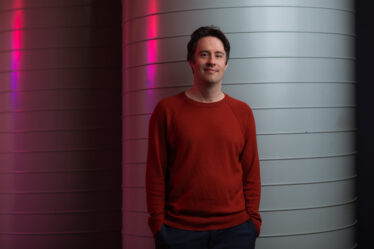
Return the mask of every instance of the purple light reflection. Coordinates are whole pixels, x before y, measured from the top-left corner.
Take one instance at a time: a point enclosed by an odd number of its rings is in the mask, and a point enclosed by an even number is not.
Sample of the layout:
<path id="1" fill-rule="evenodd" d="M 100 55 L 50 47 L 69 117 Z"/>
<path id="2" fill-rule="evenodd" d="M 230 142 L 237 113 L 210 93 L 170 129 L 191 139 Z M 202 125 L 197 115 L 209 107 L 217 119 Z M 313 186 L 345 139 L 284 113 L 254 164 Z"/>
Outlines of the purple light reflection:
<path id="1" fill-rule="evenodd" d="M 14 0 L 14 8 L 17 9 L 13 12 L 12 23 L 12 49 L 11 60 L 12 58 L 11 65 L 11 75 L 12 105 L 12 111 L 17 113 L 17 99 L 18 97 L 17 90 L 19 90 L 19 71 L 21 60 L 21 53 L 20 49 L 22 48 L 21 40 L 22 42 L 22 31 L 21 29 L 23 25 L 23 11 L 19 9 L 23 6 L 23 0 Z"/>
<path id="2" fill-rule="evenodd" d="M 155 40 L 150 40 L 149 42 L 148 40 L 147 51 L 147 79 L 148 81 L 147 86 L 149 89 L 155 87 L 155 81 L 154 83 L 155 75 L 155 65 L 152 63 L 155 63 L 157 59 L 157 41 Z"/>
<path id="3" fill-rule="evenodd" d="M 147 35 L 148 39 L 147 46 L 147 110 L 153 110 L 153 105 L 156 100 L 154 97 L 154 90 L 152 90 L 156 87 L 155 76 L 156 72 L 156 68 L 154 64 L 157 60 L 157 55 L 158 51 L 157 42 L 158 32 L 159 22 L 157 14 L 158 8 L 158 0 L 150 0 L 148 8 L 149 8 L 149 13 L 152 14 L 148 17 L 147 28 Z"/>
<path id="4" fill-rule="evenodd" d="M 16 116 L 19 94 L 18 95 L 19 85 L 19 73 L 18 71 L 20 67 L 21 57 L 21 52 L 22 44 L 21 44 L 23 21 L 23 0 L 13 0 L 12 2 L 11 30 L 10 59 L 9 63 L 11 67 L 6 69 L 10 71 L 10 100 L 9 98 L 11 115 L 9 127 L 9 133 L 4 140 L 6 147 L 5 152 L 11 152 L 5 161 L 0 164 L 1 171 L 7 173 L 5 182 L 2 182 L 5 188 L 15 192 L 22 183 L 18 180 L 17 182 L 18 167 L 22 167 L 26 163 L 18 156 L 17 149 L 17 138 L 16 130 L 18 125 L 17 122 L 17 114 Z M 10 213 L 15 210 L 19 210 L 20 203 L 16 196 L 12 195 L 6 195 L 5 200 L 1 204 L 1 210 L 5 210 Z M 5 220 L 7 222 L 0 222 L 0 230 L 5 232 L 5 234 L 10 231 L 16 231 L 20 228 L 15 219 L 14 216 L 8 215 L 10 217 Z M 9 245 L 4 247 L 14 247 L 11 241 Z"/>

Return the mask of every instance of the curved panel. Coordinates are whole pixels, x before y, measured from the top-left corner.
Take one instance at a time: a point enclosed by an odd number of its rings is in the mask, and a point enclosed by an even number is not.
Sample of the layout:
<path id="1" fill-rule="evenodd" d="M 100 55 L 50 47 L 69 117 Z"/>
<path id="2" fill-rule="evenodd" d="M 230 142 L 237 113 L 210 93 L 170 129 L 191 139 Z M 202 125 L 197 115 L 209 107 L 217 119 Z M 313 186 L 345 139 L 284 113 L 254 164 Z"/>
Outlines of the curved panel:
<path id="1" fill-rule="evenodd" d="M 133 164 L 129 164 L 129 163 L 123 165 L 123 171 L 124 187 L 127 188 L 144 188 L 140 191 L 143 191 L 142 195 L 146 194 L 145 193 L 144 191 L 145 185 L 145 179 L 146 165 L 145 163 Z"/>
<path id="2" fill-rule="evenodd" d="M 349 203 L 343 205 L 320 208 L 305 209 L 284 211 L 261 212 L 264 224 L 261 231 L 262 236 L 266 237 L 267 236 L 294 235 L 301 234 L 322 232 L 332 230 L 340 229 L 346 227 L 355 223 L 355 207 L 354 203 Z M 271 225 L 266 222 L 271 220 Z"/>
<path id="3" fill-rule="evenodd" d="M 230 65 L 225 73 L 224 82 L 228 84 L 233 83 L 248 83 L 255 82 L 278 83 L 319 82 L 354 82 L 354 60 L 347 59 L 305 58 L 256 58 L 252 59 L 236 59 L 230 61 Z"/>
<path id="4" fill-rule="evenodd" d="M 318 233 L 313 233 L 297 235 L 277 236 L 266 236 L 258 238 L 256 242 L 256 248 L 272 248 L 275 244 L 280 249 L 300 248 L 307 249 L 331 249 L 333 244 L 334 248 L 345 249 L 351 249 L 355 248 L 355 227 L 353 223 L 352 225 L 335 230 Z"/>
<path id="5" fill-rule="evenodd" d="M 340 155 L 329 157 L 309 158 L 282 160 L 261 160 L 261 170 L 262 184 L 267 185 L 287 183 L 291 184 L 294 183 L 303 183 L 323 181 L 333 181 L 339 179 L 345 179 L 353 177 L 356 175 L 355 168 L 351 166 L 354 165 L 356 158 L 354 154 L 350 154 L 346 155 Z"/>
<path id="6" fill-rule="evenodd" d="M 108 107 L 109 108 L 91 108 L 81 109 L 77 108 L 76 110 L 69 109 L 61 110 L 47 110 L 43 112 L 35 112 L 29 111 L 13 113 L 11 112 L 0 112 L 0 119 L 5 121 L 0 123 L 0 130 L 3 131 L 10 130 L 12 127 L 19 132 L 25 132 L 25 128 L 23 124 L 28 123 L 27 131 L 30 132 L 52 130 L 60 130 L 65 128 L 77 130 L 81 127 L 85 127 L 93 129 L 99 127 L 103 128 L 108 126 L 108 124 L 115 123 L 118 119 L 117 115 L 119 107 L 117 109 Z M 14 125 L 11 121 L 13 117 L 20 121 Z M 81 119 L 82 115 L 84 115 L 86 119 Z M 101 119 L 97 119 L 97 115 L 103 118 Z"/>
<path id="7" fill-rule="evenodd" d="M 59 0 L 48 0 L 47 2 L 43 0 L 34 0 L 32 1 L 28 1 L 22 2 L 22 7 L 28 8 L 53 7 L 57 7 L 72 6 L 88 4 L 90 3 L 90 0 L 65 0 L 62 2 Z M 18 2 L 13 0 L 2 0 L 0 4 L 0 9 L 2 9 L 6 10 L 12 7 L 15 8 L 20 6 L 16 4 L 20 2 Z"/>
<path id="8" fill-rule="evenodd" d="M 91 47 L 110 46 L 115 46 L 120 47 L 121 45 L 119 41 L 104 39 L 100 39 L 92 41 L 92 32 L 91 28 L 86 26 L 87 27 L 69 27 L 57 29 L 50 28 L 46 29 L 23 30 L 22 35 L 24 36 L 23 43 L 23 49 L 43 49 L 62 48 L 87 47 L 87 43 L 92 42 Z M 0 32 L 0 47 L 5 51 L 13 49 L 12 41 L 13 37 L 11 30 Z M 95 36 L 102 37 L 109 36 L 116 32 L 116 27 L 97 27 Z"/>
<path id="9" fill-rule="evenodd" d="M 54 48 L 50 49 L 23 51 L 23 56 L 18 65 L 19 70 L 57 69 L 62 68 L 75 68 L 98 67 L 118 67 L 118 62 L 120 59 L 118 52 L 119 47 L 115 48 L 108 47 L 106 48 L 62 48 L 58 49 Z M 0 73 L 8 71 L 13 69 L 12 59 L 14 55 L 10 51 L 5 53 L 0 53 Z M 94 49 L 95 53 L 92 53 Z"/>
<path id="10" fill-rule="evenodd" d="M 356 126 L 354 116 L 355 118 L 355 107 L 345 107 L 343 108 L 323 108 L 279 109 L 260 109 L 254 110 L 254 115 L 256 120 L 257 132 L 258 134 L 285 133 L 315 132 L 328 131 L 355 130 Z"/>
<path id="11" fill-rule="evenodd" d="M 269 220 L 274 221 L 271 227 L 263 227 L 260 239 L 265 239 L 271 237 L 280 237 L 285 236 L 289 237 L 319 233 L 327 233 L 343 229 L 355 224 L 355 216 L 346 214 L 354 214 L 354 206 L 350 203 L 345 205 L 340 206 L 315 209 L 269 212 L 261 212 L 264 221 Z M 128 221 L 124 228 L 124 234 L 132 236 L 145 236 L 152 237 L 151 233 L 147 227 L 147 222 L 148 214 L 145 212 L 126 212 L 124 218 Z M 297 218 L 291 218 L 294 214 Z M 301 231 L 305 231 L 305 233 L 299 232 Z"/>
<path id="12" fill-rule="evenodd" d="M 123 160 L 124 165 L 125 164 L 133 164 L 144 163 L 146 162 L 147 146 L 147 141 L 149 140 L 143 139 L 141 140 L 130 140 L 124 141 L 123 146 L 124 153 L 126 156 Z"/>
<path id="13" fill-rule="evenodd" d="M 47 68 L 29 71 L 22 71 L 22 74 L 17 75 L 17 91 L 23 91 L 61 89 L 68 89 L 72 90 L 77 89 L 87 89 L 92 90 L 98 88 L 103 88 L 103 82 L 107 81 L 110 82 L 115 82 L 118 78 L 118 69 L 114 68 L 96 68 L 93 72 L 91 67 L 74 68 L 66 67 L 64 68 Z M 12 91 L 12 83 L 15 77 L 13 72 L 0 72 L 0 92 L 5 91 Z M 108 89 L 115 89 L 119 92 L 119 87 L 108 85 Z M 67 72 L 73 72 L 70 74 Z"/>
<path id="14" fill-rule="evenodd" d="M 63 230 L 89 231 L 88 230 L 94 231 L 96 226 L 101 226 L 101 231 L 107 231 L 112 229 L 112 220 L 116 218 L 121 211 L 110 212 L 109 210 L 106 212 L 79 212 L 70 214 L 68 213 L 57 214 L 59 213 L 43 214 L 0 214 L 0 221 L 2 225 L 0 228 L 0 233 L 7 233 L 13 234 L 18 232 L 21 233 L 26 233 L 34 228 L 34 224 L 38 224 L 38 229 L 33 230 L 35 234 L 46 233 L 59 234 Z M 58 226 L 51 227 L 50 224 L 52 218 Z M 117 224 L 121 222 L 117 220 Z M 69 222 L 65 221 L 69 220 Z"/>
<path id="15" fill-rule="evenodd" d="M 125 202 L 123 207 L 126 212 L 142 212 L 146 213 L 147 211 L 145 207 L 146 207 L 146 196 L 144 187 L 138 188 L 134 188 L 127 187 L 124 191 L 126 192 L 124 193 L 127 198 L 131 198 L 132 202 Z"/>
<path id="16" fill-rule="evenodd" d="M 324 182 L 308 184 L 309 183 L 291 184 L 267 185 L 262 185 L 262 194 L 260 210 L 265 211 L 287 210 L 300 209 L 338 205 L 355 200 L 355 183 L 354 179 L 346 179 L 348 180 L 343 180 L 328 182 Z"/>
<path id="17" fill-rule="evenodd" d="M 258 145 L 260 157 L 262 159 L 281 159 L 304 158 L 349 154 L 355 152 L 355 132 L 338 132 L 336 133 L 292 134 L 272 135 L 258 135 Z"/>
<path id="18" fill-rule="evenodd" d="M 0 153 L 0 159 L 2 163 L 1 167 L 2 173 L 15 172 L 34 172 L 38 173 L 43 172 L 62 172 L 67 169 L 79 171 L 80 170 L 89 170 L 112 169 L 117 167 L 121 164 L 118 161 L 120 157 L 119 153 L 120 149 L 108 148 L 92 148 L 90 149 L 83 149 L 69 150 L 38 152 L 14 152 Z M 23 162 L 28 162 L 27 168 L 24 168 Z M 100 151 L 100 153 L 96 152 Z"/>
<path id="19" fill-rule="evenodd" d="M 354 37 L 337 35 L 338 34 L 325 34 L 293 33 L 289 33 L 239 33 L 229 34 L 228 38 L 232 47 L 232 51 L 230 51 L 230 59 L 265 57 L 305 57 L 336 58 L 354 58 L 353 51 L 349 49 L 354 45 Z M 187 44 L 189 37 L 185 36 L 182 37 L 174 37 L 170 38 L 144 41 L 131 44 L 125 47 L 128 58 L 133 58 L 126 63 L 128 68 L 156 63 L 165 63 L 184 62 L 186 59 L 186 50 L 179 49 Z M 149 47 L 157 47 L 154 56 L 149 56 Z M 244 43 L 249 45 L 243 47 L 240 45 Z M 259 48 L 257 44 L 263 44 Z M 274 43 L 275 39 L 279 42 Z"/>
<path id="20" fill-rule="evenodd" d="M 41 191 L 33 193 L 0 193 L 0 201 L 5 204 L 0 207 L 1 214 L 15 213 L 14 214 L 25 213 L 34 214 L 41 213 L 41 210 L 45 210 L 42 213 L 48 214 L 48 210 L 53 210 L 50 214 L 58 212 L 61 213 L 66 213 L 71 212 L 74 210 L 79 210 L 89 212 L 89 211 L 108 210 L 112 210 L 114 206 L 120 206 L 121 204 L 120 200 L 115 197 L 119 195 L 118 187 L 114 192 L 113 188 L 97 189 L 61 192 L 55 191 L 56 192 Z M 13 203 L 16 198 L 18 205 L 14 206 Z"/>
<path id="21" fill-rule="evenodd" d="M 354 85 L 346 84 L 341 85 L 317 83 L 303 84 L 286 84 L 260 84 L 238 85 L 225 85 L 225 92 L 230 95 L 238 98 L 248 103 L 253 109 L 260 108 L 289 108 L 312 107 L 320 107 L 355 106 L 355 101 L 353 93 L 354 91 Z M 155 105 L 162 96 L 169 96 L 181 92 L 184 88 L 176 88 L 155 89 L 126 93 L 126 101 L 136 106 L 131 106 L 131 112 L 127 108 L 124 114 L 144 114 L 152 112 Z M 150 99 L 150 94 L 158 97 Z"/>
<path id="22" fill-rule="evenodd" d="M 260 84 L 238 85 L 226 85 L 225 90 L 229 95 L 236 96 L 240 99 L 250 104 L 254 109 L 259 108 L 268 108 L 317 107 L 344 106 L 355 106 L 354 91 L 354 85 L 348 84 L 329 84 L 321 83 L 299 84 L 289 84 L 285 83 L 283 84 Z M 243 89 L 248 89 L 248 92 L 243 91 Z"/>
<path id="23" fill-rule="evenodd" d="M 157 88 L 166 88 L 172 86 L 179 86 L 184 87 L 191 86 L 193 81 L 193 77 L 191 73 L 191 69 L 187 62 L 179 62 L 181 63 L 163 64 L 155 64 L 139 67 L 129 68 L 125 70 L 125 79 L 126 85 L 124 88 L 126 92 Z"/>
<path id="24" fill-rule="evenodd" d="M 8 10 L 4 12 L 0 12 L 0 19 L 3 20 L 0 24 L 0 30 L 10 30 L 14 28 L 14 15 L 21 7 L 23 15 L 27 17 L 26 21 L 21 22 L 20 28 L 26 29 L 45 28 L 53 28 L 87 26 L 112 26 L 114 22 L 119 24 L 120 16 L 116 9 L 118 3 L 111 5 L 107 4 L 99 6 L 101 11 L 94 12 L 92 2 L 84 5 L 61 6 L 61 3 L 57 6 L 45 2 L 41 2 L 41 5 L 34 8 L 24 8 L 23 2 L 28 2 L 26 1 L 20 1 L 19 6 L 11 6 L 12 3 L 9 3 Z"/>
<path id="25" fill-rule="evenodd" d="M 123 113 L 124 111 L 125 116 L 130 115 L 137 115 L 150 114 L 160 99 L 169 96 L 179 93 L 186 89 L 183 87 L 179 88 L 154 89 L 152 89 L 129 93 L 125 94 L 124 104 L 124 108 Z"/>
<path id="26" fill-rule="evenodd" d="M 336 83 L 350 83 L 354 82 L 354 60 L 343 59 L 303 58 L 254 58 L 250 59 L 230 59 L 229 66 L 225 73 L 223 81 L 224 86 L 232 84 L 267 83 L 323 83 L 327 82 Z M 126 91 L 135 91 L 147 89 L 173 87 L 187 87 L 192 85 L 193 80 L 191 70 L 186 62 L 176 62 L 178 63 L 156 64 L 126 69 L 125 81 L 127 82 Z"/>
<path id="27" fill-rule="evenodd" d="M 82 232 L 78 234 L 59 234 L 49 233 L 50 240 L 47 244 L 45 235 L 32 234 L 31 236 L 23 234 L 9 235 L 10 234 L 1 235 L 1 240 L 2 238 L 4 248 L 18 248 L 23 249 L 25 244 L 29 246 L 32 245 L 33 247 L 41 249 L 53 247 L 68 248 L 72 248 L 76 247 L 76 242 L 70 238 L 73 237 L 78 237 L 83 238 L 79 244 L 80 248 L 114 248 L 118 247 L 118 238 L 112 231 L 108 230 L 106 231 L 88 231 Z"/>
<path id="28" fill-rule="evenodd" d="M 123 237 L 123 247 L 126 248 L 139 249 L 148 248 L 149 246 L 154 244 L 154 240 L 153 236 L 146 236 L 148 237 L 143 236 L 139 236 L 129 235 L 125 234 Z"/>
<path id="29" fill-rule="evenodd" d="M 124 140 L 133 139 L 143 139 L 148 137 L 148 125 L 150 117 L 150 113 L 149 115 L 130 116 L 126 116 L 123 120 L 125 128 L 124 127 L 124 132 L 123 136 Z"/>
<path id="30" fill-rule="evenodd" d="M 115 131 L 105 130 L 95 130 L 99 134 L 92 135 L 92 130 L 87 129 L 82 131 L 54 131 L 7 133 L 0 133 L 0 149 L 3 153 L 20 152 L 36 152 L 59 151 L 95 149 L 115 148 L 113 141 L 115 141 L 118 136 Z"/>
<path id="31" fill-rule="evenodd" d="M 327 1 L 323 0 L 305 0 L 301 1 L 297 0 L 285 0 L 281 1 L 277 0 L 236 0 L 234 5 L 232 2 L 223 0 L 209 1 L 191 0 L 187 2 L 180 0 L 169 1 L 165 0 L 154 1 L 152 0 L 140 0 L 136 1 L 125 1 L 125 22 L 133 18 L 137 18 L 155 13 L 159 14 L 167 12 L 186 11 L 199 9 L 222 8 L 236 8 L 266 6 L 272 7 L 276 6 L 280 7 L 283 6 L 288 7 L 292 6 L 296 7 L 319 8 L 329 8 L 341 10 L 352 11 L 353 7 L 353 2 L 349 0 L 331 0 Z"/>
<path id="32" fill-rule="evenodd" d="M 148 227 L 148 214 L 145 212 L 141 212 L 135 211 L 137 212 L 125 212 L 124 215 L 124 220 L 127 220 L 126 221 L 123 225 L 123 233 L 126 237 L 126 235 L 133 237 L 132 236 L 136 237 L 137 236 L 145 237 L 149 237 L 153 238 L 152 234 L 149 228 Z"/>
<path id="33" fill-rule="evenodd" d="M 45 191 L 45 185 L 48 185 L 48 191 L 51 192 L 71 192 L 92 189 L 97 189 L 101 182 L 103 181 L 107 182 L 105 188 L 115 189 L 121 181 L 120 177 L 118 174 L 118 167 L 110 170 L 97 170 L 74 172 L 51 172 L 39 174 L 35 172 L 30 172 L 26 173 L 20 172 L 12 172 L 0 174 L 0 188 L 2 192 L 9 193 L 36 193 Z M 14 174 L 12 178 L 9 177 L 10 174 Z"/>
<path id="34" fill-rule="evenodd" d="M 327 156 L 333 156 L 355 152 L 354 145 L 355 134 L 351 132 L 345 132 L 347 133 L 317 134 L 293 135 L 280 135 L 258 136 L 258 143 L 260 159 L 300 159 Z M 141 139 L 139 140 L 124 140 L 124 147 L 125 153 L 128 153 L 124 163 L 144 163 L 146 158 L 147 144 L 147 139 Z"/>
<path id="35" fill-rule="evenodd" d="M 354 51 L 350 49 L 354 46 L 354 37 L 336 34 L 326 33 L 300 33 L 288 32 L 272 33 L 236 33 L 228 35 L 232 49 L 230 52 L 230 58 L 264 57 L 309 57 L 332 58 L 354 58 Z M 241 46 L 241 44 L 249 44 L 246 46 Z M 257 45 L 261 43 L 261 47 Z"/>
<path id="36" fill-rule="evenodd" d="M 354 16 L 351 12 L 327 9 L 288 7 L 264 7 L 222 8 L 224 9 L 206 9 L 176 12 L 147 16 L 142 18 L 130 20 L 126 24 L 131 25 L 132 29 L 126 31 L 127 39 L 126 44 L 137 41 L 163 37 L 170 37 L 188 35 L 196 28 L 203 25 L 208 25 L 213 23 L 218 26 L 224 31 L 229 33 L 244 32 L 276 32 L 274 31 L 310 32 L 339 33 L 349 35 L 354 35 L 354 26 L 352 25 Z M 157 23 L 158 29 L 151 33 L 143 27 L 149 27 L 150 23 Z M 180 29 L 180 23 L 184 23 L 184 28 Z M 226 22 L 229 15 L 231 22 Z M 263 21 L 265 16 L 267 21 Z M 189 19 L 189 23 L 184 21 Z"/>
<path id="37" fill-rule="evenodd" d="M 0 111 L 10 111 L 15 108 L 19 111 L 42 110 L 51 110 L 56 109 L 63 110 L 70 109 L 89 108 L 101 106 L 105 107 L 105 106 L 109 107 L 117 105 L 120 105 L 120 98 L 116 95 L 114 91 L 106 89 L 57 89 L 50 89 L 46 90 L 17 92 L 17 101 L 14 101 L 14 93 L 0 93 Z"/>
<path id="38" fill-rule="evenodd" d="M 124 162 L 126 174 L 133 174 L 137 180 L 126 175 L 126 192 L 135 202 L 127 203 L 124 218 L 124 248 L 153 248 L 153 240 L 147 225 L 147 215 L 144 200 L 144 175 L 147 148 L 148 124 L 151 112 L 160 99 L 181 92 L 193 84 L 191 70 L 186 61 L 186 44 L 192 31 L 199 26 L 212 24 L 218 26 L 227 34 L 232 46 L 230 61 L 223 82 L 223 89 L 227 94 L 244 101 L 252 107 L 256 120 L 263 189 L 261 207 L 264 225 L 255 248 L 333 248 L 350 249 L 354 247 L 355 153 L 355 91 L 354 19 L 353 0 L 312 1 L 280 0 L 197 1 L 141 0 L 137 1 L 124 1 L 124 52 L 125 58 L 124 73 Z"/>
<path id="39" fill-rule="evenodd" d="M 121 146 L 119 137 L 121 136 L 120 112 L 121 66 L 121 21 L 120 0 L 99 5 L 87 0 L 68 1 L 20 0 L 1 0 L 0 6 L 0 247 L 16 249 L 33 248 L 73 248 L 78 245 L 82 248 L 114 248 L 120 246 L 121 214 Z"/>
<path id="40" fill-rule="evenodd" d="M 352 131 L 356 129 L 354 119 L 355 108 L 309 108 L 307 109 L 258 109 L 254 110 L 254 114 L 257 128 L 257 134 L 297 133 L 331 132 L 336 131 Z M 134 116 L 127 116 L 123 119 L 125 126 L 124 135 L 124 139 L 133 139 L 146 138 L 148 135 L 148 125 L 150 114 L 141 114 Z"/>
<path id="41" fill-rule="evenodd" d="M 142 66 L 155 63 L 163 63 L 186 62 L 186 49 L 182 50 L 180 48 L 184 47 L 188 42 L 189 37 L 185 37 L 178 37 L 163 39 L 151 40 L 139 42 L 127 45 L 126 48 L 127 58 L 133 58 L 130 60 L 126 61 L 127 68 Z M 156 48 L 155 53 L 150 56 L 149 51 L 150 46 Z"/>

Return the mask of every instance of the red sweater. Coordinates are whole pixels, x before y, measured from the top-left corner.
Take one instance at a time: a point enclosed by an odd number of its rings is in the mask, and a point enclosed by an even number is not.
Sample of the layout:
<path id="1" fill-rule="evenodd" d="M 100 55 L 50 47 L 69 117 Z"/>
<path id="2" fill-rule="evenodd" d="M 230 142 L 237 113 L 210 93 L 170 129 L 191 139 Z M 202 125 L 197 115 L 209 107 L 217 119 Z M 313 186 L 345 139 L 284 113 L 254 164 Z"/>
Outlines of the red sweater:
<path id="1" fill-rule="evenodd" d="M 248 105 L 225 94 L 224 99 L 213 103 L 203 103 L 192 100 L 183 92 L 175 96 L 169 97 L 159 102 L 152 115 L 150 122 L 146 178 L 147 206 L 150 215 L 149 225 L 154 235 L 158 232 L 161 227 L 162 223 L 179 229 L 200 231 L 222 229 L 237 225 L 251 218 L 259 234 L 261 223 L 261 218 L 258 211 L 260 199 L 260 175 L 254 118 L 251 110 Z"/>

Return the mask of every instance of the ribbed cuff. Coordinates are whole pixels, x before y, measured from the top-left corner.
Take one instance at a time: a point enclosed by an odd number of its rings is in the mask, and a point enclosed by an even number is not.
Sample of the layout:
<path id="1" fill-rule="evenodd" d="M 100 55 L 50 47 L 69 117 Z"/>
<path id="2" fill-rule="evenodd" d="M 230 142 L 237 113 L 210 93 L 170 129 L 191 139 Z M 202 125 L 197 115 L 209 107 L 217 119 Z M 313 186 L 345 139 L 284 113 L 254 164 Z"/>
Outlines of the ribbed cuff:
<path id="1" fill-rule="evenodd" d="M 251 219 L 255 226 L 257 231 L 257 236 L 261 235 L 260 234 L 261 226 L 261 221 L 258 220 L 253 217 L 251 217 Z"/>
<path id="2" fill-rule="evenodd" d="M 163 216 L 158 216 L 156 217 L 149 217 L 148 222 L 148 223 L 154 237 L 160 230 L 163 222 Z"/>

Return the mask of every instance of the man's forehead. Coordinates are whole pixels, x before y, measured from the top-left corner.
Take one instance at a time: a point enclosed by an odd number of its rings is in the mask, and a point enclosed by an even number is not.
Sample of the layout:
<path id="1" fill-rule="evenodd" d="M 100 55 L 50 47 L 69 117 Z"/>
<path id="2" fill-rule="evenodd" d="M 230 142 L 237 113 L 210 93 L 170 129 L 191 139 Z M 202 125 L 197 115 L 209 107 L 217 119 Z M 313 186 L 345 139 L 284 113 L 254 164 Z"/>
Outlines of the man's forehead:
<path id="1" fill-rule="evenodd" d="M 207 36 L 199 39 L 197 43 L 197 47 L 196 51 L 211 51 L 213 48 L 215 52 L 220 52 L 225 53 L 224 46 L 221 40 L 215 37 L 211 36 Z"/>

